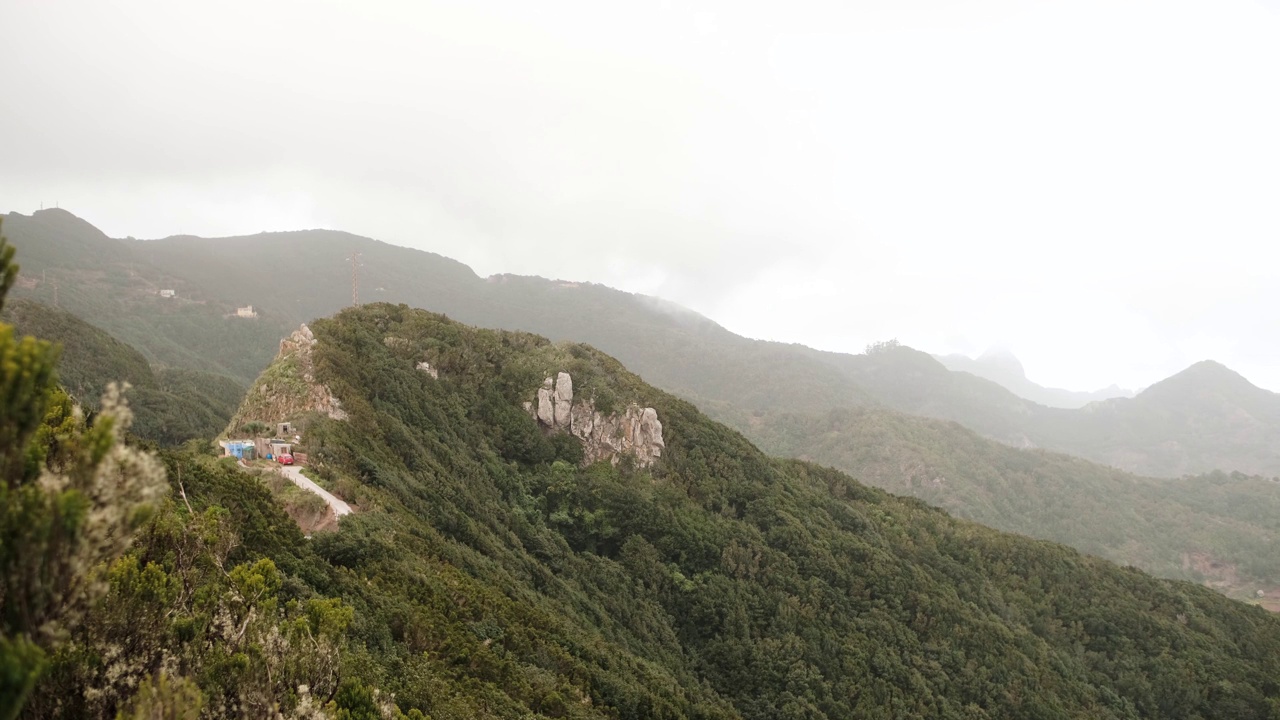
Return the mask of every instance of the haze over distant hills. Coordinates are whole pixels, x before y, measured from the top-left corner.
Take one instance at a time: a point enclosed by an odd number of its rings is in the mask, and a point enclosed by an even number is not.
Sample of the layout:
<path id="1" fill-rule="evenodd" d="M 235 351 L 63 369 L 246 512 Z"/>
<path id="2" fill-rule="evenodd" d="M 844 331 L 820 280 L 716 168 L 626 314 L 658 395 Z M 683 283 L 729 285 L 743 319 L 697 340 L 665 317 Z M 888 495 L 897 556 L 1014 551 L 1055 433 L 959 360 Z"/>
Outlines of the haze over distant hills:
<path id="1" fill-rule="evenodd" d="M 29 217 L 13 214 L 6 221 L 6 231 L 19 247 L 34 247 L 24 258 L 27 286 L 17 292 L 49 303 L 57 291 L 63 306 L 139 349 L 159 366 L 192 367 L 249 382 L 270 359 L 279 338 L 301 322 L 330 314 L 351 303 L 351 253 L 360 251 L 359 285 L 362 300 L 386 300 L 436 310 L 477 326 L 512 328 L 589 342 L 614 354 L 652 382 L 716 411 L 721 408 L 759 413 L 824 412 L 838 408 L 878 405 L 908 413 L 955 421 L 1002 443 L 1062 451 L 1141 474 L 1173 477 L 1219 470 L 1280 476 L 1280 395 L 1256 387 L 1218 364 L 1198 366 L 1132 398 L 1114 398 L 1077 409 L 1047 407 L 1021 397 L 997 383 L 966 372 L 952 372 L 930 355 L 896 345 L 858 356 L 740 337 L 702 316 L 664 302 L 595 285 L 507 275 L 480 278 L 466 266 L 448 258 L 335 231 L 305 231 L 212 239 L 177 237 L 154 241 L 113 240 L 64 210 L 46 210 Z M 236 307 L 254 305 L 257 319 L 234 318 Z M 177 297 L 161 298 L 160 289 L 171 289 Z"/>
<path id="2" fill-rule="evenodd" d="M 1022 398 L 1047 406 L 1072 409 L 1081 407 L 1091 402 L 1119 397 L 1132 397 L 1134 393 L 1114 385 L 1091 392 L 1075 391 L 1041 386 L 1028 379 L 1020 361 L 1008 350 L 993 348 L 974 358 L 958 354 L 933 356 L 949 370 L 968 373 L 993 381 Z"/>
<path id="3" fill-rule="evenodd" d="M 1280 574 L 1269 566 L 1271 521 L 1244 513 L 1271 504 L 1276 484 L 1244 476 L 1215 486 L 1214 498 L 1051 454 L 1010 450 L 1000 445 L 1058 450 L 1144 475 L 1172 477 L 1221 470 L 1271 476 L 1280 474 L 1280 401 L 1221 366 L 1196 367 L 1131 399 L 1116 398 L 1075 410 L 1042 406 L 968 372 L 953 372 L 928 354 L 892 344 L 858 356 L 740 337 L 698 314 L 663 301 L 591 284 L 506 275 L 481 278 L 464 265 L 441 256 L 335 231 L 304 231 L 215 239 L 177 237 L 153 241 L 112 240 L 64 210 L 6 217 L 3 230 L 19 249 L 24 285 L 16 293 L 50 302 L 57 282 L 60 305 L 135 346 L 157 367 L 183 367 L 228 375 L 247 385 L 271 360 L 282 337 L 302 323 L 351 305 L 351 253 L 360 251 L 359 290 L 362 302 L 382 300 L 426 308 L 476 326 L 526 330 L 550 337 L 589 343 L 615 356 L 648 382 L 696 403 L 702 410 L 742 431 L 766 451 L 822 461 L 900 493 L 916 495 L 960 515 L 1001 528 L 1046 537 L 1174 577 L 1204 578 L 1213 561 L 1238 568 L 1242 577 L 1280 584 Z M 235 308 L 253 304 L 257 318 L 234 317 Z"/>
<path id="4" fill-rule="evenodd" d="M 154 369 L 137 350 L 70 313 L 29 300 L 18 300 L 5 305 L 0 321 L 13 325 L 18 333 L 36 336 L 62 345 L 57 370 L 60 385 L 86 410 L 97 411 L 100 399 L 110 382 L 129 383 L 128 395 L 134 415 L 132 431 L 142 438 L 170 445 L 194 438 L 208 438 L 219 432 L 243 397 L 245 386 L 230 378 L 181 367 Z"/>
<path id="5" fill-rule="evenodd" d="M 1019 397 L 995 383 L 964 372 L 953 372 L 925 353 L 899 346 L 860 356 L 825 355 L 884 404 L 910 414 L 953 420 L 994 439 L 1019 447 L 1037 447 L 1065 452 L 1144 475 L 1176 477 L 1219 469 L 1271 476 L 1280 475 L 1280 394 L 1261 389 L 1219 363 L 1204 361 L 1129 398 L 1113 398 L 1074 409 L 1050 408 Z"/>
<path id="6" fill-rule="evenodd" d="M 106 591 L 90 605 L 23 708 L 23 718 L 183 716 L 181 712 L 121 713 L 140 686 L 145 700 L 153 676 L 173 673 L 170 708 L 188 713 L 204 699 L 212 717 L 279 717 L 624 720 L 928 719 L 1228 720 L 1269 717 L 1280 700 L 1280 617 L 1189 583 L 1165 580 L 1051 543 L 986 528 L 811 463 L 772 457 L 679 398 L 652 387 L 597 349 L 523 333 L 482 330 L 404 305 L 369 303 L 319 320 L 285 344 L 236 412 L 251 424 L 288 420 L 308 455 L 307 474 L 355 506 L 332 531 L 303 536 L 269 478 L 191 447 L 161 452 L 172 500 L 160 503 L 123 558 L 111 564 Z M 614 423 L 641 410 L 650 424 L 635 443 L 619 443 Z M 555 377 L 553 414 L 541 413 L 546 377 Z M 35 676 L 42 655 L 6 665 Z"/>

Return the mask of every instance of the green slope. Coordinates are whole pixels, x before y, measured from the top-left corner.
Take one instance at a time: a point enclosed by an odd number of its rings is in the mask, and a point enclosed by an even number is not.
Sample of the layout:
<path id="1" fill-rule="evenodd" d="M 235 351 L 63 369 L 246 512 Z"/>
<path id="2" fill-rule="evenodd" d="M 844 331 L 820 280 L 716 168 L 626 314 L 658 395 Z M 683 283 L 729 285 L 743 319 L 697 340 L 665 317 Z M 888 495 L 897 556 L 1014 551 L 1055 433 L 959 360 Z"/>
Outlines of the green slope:
<path id="1" fill-rule="evenodd" d="M 1215 362 L 1201 362 L 1129 398 L 1112 398 L 1072 410 L 1042 406 L 1018 397 L 993 382 L 965 372 L 950 372 L 936 358 L 904 346 L 892 346 L 862 355 L 809 352 L 839 368 L 846 377 L 865 388 L 883 405 L 911 414 L 956 421 L 984 435 L 1014 446 L 1039 447 L 1068 453 L 1141 474 L 1173 478 L 1217 469 L 1280 477 L 1280 395 L 1255 386 L 1236 373 Z"/>
<path id="2" fill-rule="evenodd" d="M 184 238 L 130 243 L 133 253 L 167 272 L 242 303 L 254 302 L 296 323 L 335 312 L 350 303 L 350 267 L 343 261 L 353 250 L 362 252 L 361 283 L 365 300 L 385 300 L 430 309 L 478 326 L 532 331 L 552 338 L 587 342 L 614 355 L 650 382 L 702 405 L 720 405 L 747 412 L 821 413 L 838 408 L 881 406 L 909 414 L 952 420 L 1010 446 L 1055 449 L 1146 476 L 1176 477 L 1219 469 L 1280 476 L 1280 395 L 1256 388 L 1219 366 L 1220 372 L 1195 372 L 1158 400 L 1159 385 L 1134 399 L 1118 398 L 1072 410 L 1046 407 L 1024 399 L 997 384 L 965 372 L 953 372 L 929 355 L 901 346 L 860 355 L 820 352 L 803 347 L 741 338 L 701 316 L 668 303 L 595 285 L 502 275 L 482 280 L 456 261 L 343 233 L 308 231 L 215 239 Z"/>
<path id="3" fill-rule="evenodd" d="M 1041 453 L 1015 454 L 935 420 L 916 420 L 893 408 L 919 415 L 953 419 L 982 434 L 1016 446 L 1055 447 L 1115 465 L 1175 476 L 1220 467 L 1264 475 L 1277 463 L 1280 440 L 1273 441 L 1272 395 L 1251 386 L 1213 381 L 1215 373 L 1196 374 L 1162 392 L 1160 385 L 1132 400 L 1115 400 L 1078 410 L 1048 409 L 1018 398 L 989 380 L 947 370 L 932 357 L 905 347 L 885 347 L 865 355 L 845 355 L 741 338 L 707 319 L 668 303 L 599 286 L 503 275 L 481 280 L 466 266 L 446 258 L 333 231 L 277 233 L 214 240 L 186 237 L 155 241 L 110 241 L 49 210 L 29 218 L 13 215 L 5 225 L 15 241 L 38 237 L 47 256 L 62 236 L 67 264 L 81 241 L 123 246 L 138 290 L 121 301 L 91 281 L 82 289 L 113 331 L 130 332 L 150 360 L 194 369 L 237 368 L 227 372 L 247 384 L 276 352 L 279 339 L 299 323 L 334 312 L 350 302 L 350 252 L 362 252 L 362 298 L 386 298 L 441 312 L 476 325 L 533 331 L 549 337 L 587 342 L 612 354 L 651 383 L 694 403 L 773 453 L 815 459 L 897 492 L 925 492 L 902 484 L 911 473 L 885 474 L 884 470 L 919 465 L 942 472 L 949 481 L 929 490 L 928 500 L 957 514 L 1005 529 L 1063 542 L 1168 576 L 1198 577 L 1195 563 L 1182 563 L 1182 556 L 1209 555 L 1217 562 L 1243 569 L 1245 582 L 1280 582 L 1253 559 L 1270 528 L 1253 520 L 1199 507 L 1163 486 L 1086 463 L 1064 463 Z M 146 282 L 170 284 L 191 300 L 168 306 L 143 291 Z M 251 302 L 263 313 L 257 320 L 227 319 L 222 313 Z M 1272 486 L 1249 484 L 1234 489 L 1243 496 L 1265 498 Z M 830 413 L 863 419 L 846 427 L 825 428 Z M 37 295 L 48 290 L 44 285 L 24 292 Z M 1137 506 L 1148 514 L 1133 522 Z"/>
<path id="4" fill-rule="evenodd" d="M 791 346 L 753 341 L 735 335 L 703 317 L 672 304 L 588 283 L 565 283 L 508 275 L 480 279 L 467 266 L 435 254 L 399 247 L 342 232 L 315 230 L 212 239 L 186 237 L 128 243 L 133 253 L 165 273 L 202 288 L 212 298 L 228 303 L 254 304 L 290 318 L 294 325 L 337 312 L 351 303 L 351 268 L 346 258 L 359 251 L 361 298 L 365 301 L 390 301 L 430 309 L 477 326 L 526 330 L 558 339 L 576 339 L 609 349 L 652 382 L 696 401 L 732 402 L 743 407 L 763 408 L 784 403 L 813 410 L 867 402 L 868 394 L 825 363 L 798 356 Z"/>
<path id="5" fill-rule="evenodd" d="M 5 234 L 18 250 L 22 269 L 13 297 L 31 299 L 69 311 L 137 349 L 155 366 L 191 369 L 231 377 L 247 385 L 270 360 L 279 337 L 296 324 L 293 316 L 266 309 L 256 321 L 229 317 L 237 307 L 251 301 L 223 300 L 216 281 L 208 286 L 162 270 L 132 250 L 133 242 L 110 239 L 87 223 L 63 210 L 49 209 L 26 216 L 13 212 L 4 217 Z M 161 290 L 174 289 L 176 296 L 169 299 L 158 295 Z"/>
<path id="6" fill-rule="evenodd" d="M 1280 693 L 1280 619 L 1195 585 L 1159 580 L 1056 545 L 992 531 L 804 462 L 768 459 L 734 431 L 710 421 L 687 403 L 645 384 L 613 360 L 586 346 L 551 343 L 532 335 L 475 330 L 424 311 L 378 303 L 315 323 L 314 378 L 337 394 L 349 418 L 307 417 L 303 442 L 317 464 L 312 471 L 358 506 L 333 533 L 303 541 L 260 485 L 233 467 L 189 455 L 169 456 L 170 478 L 184 480 L 187 500 L 169 505 L 111 576 L 112 590 L 86 621 L 38 693 L 36 718 L 110 711 L 103 697 L 127 697 L 129 684 L 163 666 L 198 687 L 213 717 L 276 704 L 287 713 L 300 702 L 299 683 L 355 716 L 388 701 L 433 718 L 1274 718 Z M 544 432 L 520 406 L 556 371 L 570 372 L 580 396 L 655 407 L 664 427 L 665 450 L 655 466 L 577 464 L 583 449 L 563 434 Z M 128 637 L 134 660 L 118 667 L 109 653 Z M 305 641 L 306 651 L 281 655 L 278 648 Z M 440 373 L 438 379 L 416 368 L 425 359 Z"/>
<path id="7" fill-rule="evenodd" d="M 1255 589 L 1280 586 L 1280 557 L 1276 555 L 1274 538 L 1280 537 L 1280 484 L 1266 478 L 1220 474 L 1171 480 L 1139 477 L 1063 454 L 1006 447 L 955 424 L 869 409 L 848 409 L 817 415 L 787 414 L 749 417 L 743 421 L 762 448 L 781 456 L 798 457 L 855 472 L 860 479 L 898 494 L 913 496 L 960 516 L 998 529 L 1061 542 L 1122 564 L 1136 566 L 1161 576 L 1208 583 L 1230 594 L 1249 598 Z M 1201 557 L 1219 565 L 1208 569 Z"/>
<path id="8" fill-rule="evenodd" d="M 5 227 L 15 245 L 35 248 L 27 273 L 39 286 L 17 292 L 51 303 L 54 282 L 59 282 L 60 304 L 138 348 L 154 363 L 226 374 L 248 383 L 273 355 L 277 339 L 301 322 L 333 313 L 351 303 L 351 269 L 345 258 L 361 252 L 360 282 L 364 301 L 393 301 L 430 309 L 479 326 L 527 330 L 554 338 L 584 341 L 610 352 L 651 382 L 695 402 L 751 412 L 822 413 L 833 409 L 877 405 L 907 413 L 955 421 L 1003 443 L 1062 451 L 1144 475 L 1174 477 L 1217 469 L 1280 476 L 1280 395 L 1256 388 L 1217 365 L 1218 372 L 1187 371 L 1192 382 L 1173 382 L 1177 391 L 1114 399 L 1073 410 L 1040 406 L 990 381 L 965 372 L 952 372 L 931 356 L 905 347 L 880 347 L 879 352 L 851 355 L 741 338 L 701 316 L 668 303 L 595 285 L 503 275 L 482 279 L 457 261 L 340 232 L 319 230 L 210 239 L 183 236 L 154 241 L 114 241 L 64 210 L 45 210 L 28 217 L 11 213 Z M 253 321 L 226 317 L 235 307 L 253 304 L 262 315 Z M 162 299 L 153 293 L 162 287 L 177 290 L 178 298 Z"/>
<path id="9" fill-rule="evenodd" d="M 16 300 L 6 304 L 0 319 L 15 326 L 18 332 L 54 341 L 62 347 L 57 369 L 60 383 L 85 409 L 95 410 L 109 382 L 125 382 L 132 386 L 128 395 L 135 414 L 133 430 L 137 436 L 166 445 L 173 445 L 192 438 L 212 438 L 220 432 L 242 399 L 244 386 L 227 377 L 190 370 L 166 369 L 155 371 L 138 351 L 68 312 L 28 300 Z"/>

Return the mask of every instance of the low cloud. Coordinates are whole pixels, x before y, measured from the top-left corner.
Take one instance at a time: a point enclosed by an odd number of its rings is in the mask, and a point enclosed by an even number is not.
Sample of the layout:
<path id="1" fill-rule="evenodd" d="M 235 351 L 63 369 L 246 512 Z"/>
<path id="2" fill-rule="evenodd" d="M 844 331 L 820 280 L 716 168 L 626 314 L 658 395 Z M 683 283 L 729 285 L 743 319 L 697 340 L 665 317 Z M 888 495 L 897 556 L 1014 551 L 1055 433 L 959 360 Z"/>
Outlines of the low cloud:
<path id="1" fill-rule="evenodd" d="M 107 6 L 86 1 L 8 4 L 0 10 L 0 66 L 22 70 L 0 75 L 0 204 L 23 213 L 56 201 L 115 235 L 232 234 L 305 227 L 337 228 L 456 257 L 483 273 L 508 272 L 601 282 L 683 303 L 743 333 L 849 351 L 890 336 L 938 353 L 1005 343 L 1038 381 L 1070 388 L 1149 384 L 1208 353 L 1267 387 L 1280 388 L 1280 328 L 1269 312 L 1280 267 L 1280 219 L 1272 210 L 1280 189 L 1280 100 L 1264 90 L 1280 81 L 1280 18 L 1273 2 L 1037 1 L 750 4 L 715 2 L 618 7 L 579 2 L 363 3 L 226 2 L 210 12 L 175 3 L 131 2 Z"/>

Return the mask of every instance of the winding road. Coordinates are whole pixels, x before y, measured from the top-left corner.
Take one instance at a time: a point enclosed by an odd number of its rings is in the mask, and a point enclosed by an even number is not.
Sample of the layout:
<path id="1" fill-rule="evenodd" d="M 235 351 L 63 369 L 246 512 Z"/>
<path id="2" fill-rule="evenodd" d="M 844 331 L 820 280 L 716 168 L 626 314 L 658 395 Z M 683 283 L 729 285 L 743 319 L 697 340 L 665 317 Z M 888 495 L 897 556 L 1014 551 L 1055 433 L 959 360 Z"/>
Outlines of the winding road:
<path id="1" fill-rule="evenodd" d="M 279 471 L 297 486 L 321 496 L 332 508 L 336 516 L 340 517 L 352 513 L 352 509 L 347 503 L 330 493 L 302 474 L 301 468 L 294 466 L 280 466 Z"/>

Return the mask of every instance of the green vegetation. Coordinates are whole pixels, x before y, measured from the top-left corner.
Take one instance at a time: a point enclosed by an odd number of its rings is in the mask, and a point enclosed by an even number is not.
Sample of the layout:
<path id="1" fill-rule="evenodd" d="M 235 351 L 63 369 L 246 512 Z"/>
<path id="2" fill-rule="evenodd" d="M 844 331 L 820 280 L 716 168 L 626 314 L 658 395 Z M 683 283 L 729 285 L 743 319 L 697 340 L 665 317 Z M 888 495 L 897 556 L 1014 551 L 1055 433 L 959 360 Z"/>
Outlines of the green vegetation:
<path id="1" fill-rule="evenodd" d="M 101 569 L 107 589 L 60 648 L 26 710 L 28 717 L 114 717 L 118 711 L 133 709 L 142 717 L 165 716 L 140 712 L 147 704 L 174 712 L 197 702 L 211 717 L 269 717 L 279 710 L 297 717 L 313 717 L 308 711 L 334 701 L 343 684 L 342 657 L 354 611 L 339 600 L 323 597 L 312 588 L 332 586 L 327 567 L 310 550 L 300 532 L 257 479 L 206 457 L 174 450 L 163 457 L 175 495 L 161 504 L 152 520 L 142 529 L 129 553 Z"/>
<path id="2" fill-rule="evenodd" d="M 865 481 L 895 493 L 916 497 L 957 515 L 1002 530 L 1048 539 L 1165 577 L 1212 582 L 1226 590 L 1238 583 L 1280 584 L 1280 562 L 1273 539 L 1280 537 L 1280 484 L 1263 478 L 1221 474 L 1175 480 L 1143 478 L 1061 454 L 1004 446 L 954 424 L 872 409 L 836 410 L 824 415 L 768 415 L 744 420 L 763 449 L 779 455 L 805 458 L 845 470 Z M 1202 555 L 1239 575 L 1230 584 L 1225 577 L 1208 576 L 1191 559 Z"/>
<path id="3" fill-rule="evenodd" d="M 253 303 L 255 299 L 222 301 L 216 284 L 207 288 L 158 268 L 134 248 L 138 243 L 110 239 L 88 223 L 61 209 L 48 209 L 29 217 L 14 213 L 5 217 L 6 232 L 23 253 L 23 284 L 16 289 L 17 296 L 64 309 L 138 350 L 148 362 L 158 367 L 182 368 L 233 378 L 244 387 L 270 362 L 276 344 L 294 322 L 291 316 L 267 311 L 254 321 L 229 317 L 238 305 Z M 173 289 L 177 297 L 161 297 L 160 290 Z"/>
<path id="4" fill-rule="evenodd" d="M 150 387 L 156 384 L 152 369 L 145 358 L 133 348 L 70 313 L 33 301 L 21 299 L 7 304 L 2 317 L 20 333 L 46 339 L 61 345 L 60 361 L 58 372 L 60 383 L 79 403 L 93 408 L 109 382 L 126 382 L 136 387 Z"/>
<path id="5" fill-rule="evenodd" d="M 1221 468 L 1268 476 L 1280 474 L 1280 426 L 1273 395 L 1248 385 L 1224 369 L 1205 365 L 1131 400 L 1115 400 L 1074 411 L 1038 407 L 979 377 L 948 371 L 933 358 L 894 342 L 880 343 L 865 355 L 846 355 L 742 338 L 698 315 L 669 304 L 595 285 L 510 276 L 482 279 L 453 260 L 333 231 L 309 231 L 212 240 L 186 237 L 144 242 L 113 241 L 64 211 L 43 211 L 31 217 L 9 217 L 25 245 L 38 246 L 39 268 L 62 278 L 63 305 L 88 314 L 133 344 L 151 360 L 189 368 L 236 368 L 226 372 L 247 385 L 270 362 L 281 338 L 302 322 L 333 313 L 350 302 L 348 254 L 362 251 L 362 297 L 392 299 L 442 312 L 470 324 L 533 331 L 547 337 L 585 342 L 613 355 L 650 383 L 690 401 L 772 453 L 822 462 L 894 492 L 917 496 L 960 516 L 1005 529 L 1060 542 L 1165 576 L 1218 581 L 1193 559 L 1202 556 L 1241 573 L 1241 582 L 1280 583 L 1270 559 L 1270 526 L 1245 513 L 1251 502 L 1268 504 L 1275 487 L 1255 480 L 1220 490 L 1231 502 L 1199 506 L 1209 498 L 1182 492 L 1189 481 L 1159 483 L 1045 452 L 1017 452 L 973 433 L 1017 447 L 1054 448 L 1105 463 L 1173 477 Z M 253 303 L 263 316 L 249 321 L 224 318 L 236 306 Z M 149 291 L 160 286 L 179 289 L 178 302 L 164 304 Z M 608 388 L 593 390 L 601 407 L 617 401 Z M 44 282 L 24 294 L 48 299 L 51 289 Z M 957 421 L 974 432 L 934 419 L 912 417 L 903 413 Z M 252 413 L 245 421 L 275 421 Z"/>
<path id="6" fill-rule="evenodd" d="M 347 422 L 318 421 L 308 439 L 324 469 L 360 478 L 354 499 L 367 511 L 345 519 L 337 535 L 317 536 L 312 545 L 326 560 L 354 574 L 369 599 L 369 628 L 392 627 L 385 657 L 362 680 L 435 717 L 542 715 L 649 717 L 1211 717 L 1270 712 L 1272 659 L 1258 645 L 1280 641 L 1277 619 L 1197 587 L 1155 580 L 1057 546 L 995 533 L 803 463 L 768 460 L 736 434 L 703 419 L 690 405 L 645 386 L 588 347 L 553 346 L 533 336 L 474 331 L 421 311 L 377 304 L 315 324 L 319 370 L 352 415 Z M 600 465 L 579 469 L 517 408 L 549 371 L 576 361 L 571 369 L 621 398 L 659 408 L 669 450 L 652 472 Z M 420 353 L 430 353 L 439 381 L 412 368 Z M 1225 696 L 1211 669 L 1239 671 Z"/>
<path id="7" fill-rule="evenodd" d="M 139 437 L 167 445 L 175 445 L 193 438 L 211 438 L 223 429 L 243 396 L 243 387 L 230 378 L 185 369 L 165 369 L 154 371 L 140 352 L 68 312 L 28 300 L 19 300 L 6 306 L 2 317 L 20 332 L 55 342 L 61 349 L 58 371 L 60 383 L 79 405 L 92 412 L 98 411 L 98 401 L 111 382 L 126 382 L 131 388 L 129 395 L 134 418 L 132 432 Z"/>
<path id="8" fill-rule="evenodd" d="M 1073 410 L 1044 407 L 1018 397 L 995 383 L 964 372 L 951 372 L 930 355 L 902 346 L 864 355 L 809 352 L 838 368 L 847 379 L 866 389 L 880 404 L 905 413 L 955 421 L 986 436 L 1016 446 L 1034 446 L 1064 452 L 1137 473 L 1160 477 L 1177 477 L 1219 469 L 1271 476 L 1280 474 L 1280 395 L 1254 386 L 1238 374 L 1214 362 L 1201 362 L 1131 398 L 1113 398 Z M 812 412 L 812 408 L 779 408 L 791 412 Z"/>
<path id="9" fill-rule="evenodd" d="M 87 427 L 68 396 L 56 387 L 54 368 L 58 349 L 46 341 L 16 335 L 12 326 L 0 322 L 0 719 L 17 718 L 37 685 L 102 591 L 98 574 L 103 563 L 111 563 L 128 548 L 133 532 L 145 519 L 164 477 L 154 459 L 124 445 L 122 438 L 131 418 L 113 386 L 103 398 L 96 422 Z M 12 249 L 0 235 L 0 310 L 16 276 Z"/>
<path id="10" fill-rule="evenodd" d="M 306 437 L 320 474 L 335 478 L 362 511 L 307 542 L 261 481 L 192 447 L 161 454 L 172 494 L 154 501 L 130 548 L 89 563 L 102 588 L 53 643 L 38 645 L 23 621 L 4 626 L 3 666 L 26 668 L 24 717 L 193 717 L 196 708 L 209 717 L 605 718 L 1274 718 L 1280 699 L 1280 619 L 1192 584 L 1162 581 L 1056 545 L 992 531 L 800 461 L 769 460 L 738 434 L 705 418 L 687 403 L 647 386 L 612 359 L 582 345 L 556 345 L 534 335 L 474 330 L 426 312 L 379 303 L 314 323 L 316 374 L 343 400 L 349 420 L 314 419 Z M 651 469 L 601 463 L 581 468 L 575 441 L 544 433 L 520 407 L 548 373 L 566 369 L 593 394 L 658 408 L 668 447 Z M 441 372 L 438 380 L 414 368 L 424 358 Z M 24 698 L 6 694 L 3 709 L 14 715 Z M 31 446 L 51 452 L 58 447 L 47 434 Z M 40 417 L 23 404 L 4 417 Z"/>

